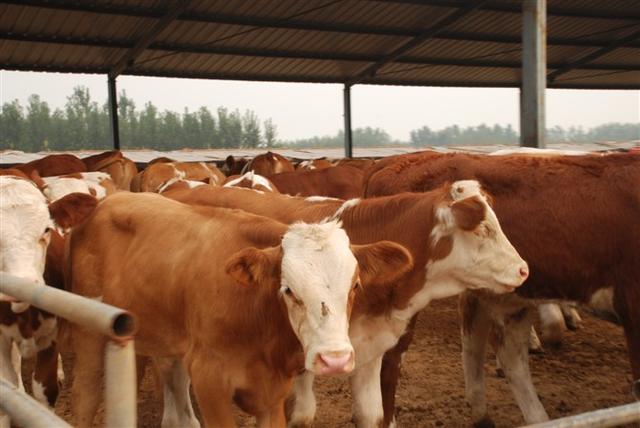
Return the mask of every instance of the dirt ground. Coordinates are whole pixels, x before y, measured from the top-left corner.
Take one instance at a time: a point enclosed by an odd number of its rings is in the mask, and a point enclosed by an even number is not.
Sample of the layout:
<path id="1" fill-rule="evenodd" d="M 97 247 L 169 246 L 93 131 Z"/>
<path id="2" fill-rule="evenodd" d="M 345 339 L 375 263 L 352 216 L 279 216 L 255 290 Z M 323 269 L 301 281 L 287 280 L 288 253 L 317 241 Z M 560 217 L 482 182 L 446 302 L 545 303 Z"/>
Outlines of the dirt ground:
<path id="1" fill-rule="evenodd" d="M 542 402 L 552 419 L 560 417 L 632 402 L 630 391 L 631 377 L 622 329 L 583 313 L 584 325 L 580 331 L 566 333 L 563 346 L 558 349 L 546 349 L 545 354 L 531 356 L 531 366 L 536 386 Z M 465 401 L 456 299 L 447 299 L 433 304 L 421 314 L 412 346 L 406 354 L 397 395 L 398 427 L 470 427 L 470 411 Z M 351 402 L 348 384 L 344 378 L 319 379 L 316 384 L 318 407 L 315 427 L 352 427 L 350 407 Z M 495 358 L 491 352 L 486 362 L 488 401 L 489 411 L 498 427 L 520 426 L 524 422 L 505 380 L 495 376 Z M 159 427 L 162 415 L 162 403 L 155 395 L 152 377 L 148 369 L 138 398 L 140 427 Z M 68 355 L 65 362 L 67 376 L 63 392 L 56 406 L 57 413 L 70 421 L 70 387 L 72 358 Z M 241 427 L 255 426 L 253 419 L 238 413 L 238 422 Z M 103 420 L 102 410 L 96 419 L 100 425 Z"/>

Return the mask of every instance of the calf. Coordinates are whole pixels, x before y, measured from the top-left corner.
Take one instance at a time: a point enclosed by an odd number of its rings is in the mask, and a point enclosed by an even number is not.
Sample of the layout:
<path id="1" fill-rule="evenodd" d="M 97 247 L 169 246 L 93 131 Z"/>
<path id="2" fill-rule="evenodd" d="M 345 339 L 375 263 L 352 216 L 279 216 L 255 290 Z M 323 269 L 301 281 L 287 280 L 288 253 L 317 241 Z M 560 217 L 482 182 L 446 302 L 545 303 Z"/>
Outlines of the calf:
<path id="1" fill-rule="evenodd" d="M 487 156 L 425 152 L 384 159 L 370 170 L 366 186 L 366 196 L 387 195 L 405 191 L 428 191 L 447 181 L 462 179 L 478 179 L 493 196 L 496 213 L 508 237 L 531 266 L 531 277 L 518 291 L 518 296 L 567 299 L 589 304 L 599 301 L 601 296 L 608 296 L 625 330 L 636 394 L 640 394 L 640 246 L 640 190 L 640 155 L 625 154 L 537 157 L 517 155 L 511 156 Z M 474 424 L 488 421 L 484 391 L 483 365 L 485 344 L 489 327 L 492 323 L 501 331 L 497 354 L 527 424 L 548 419 L 531 382 L 526 347 L 530 326 L 529 307 L 526 301 L 513 296 L 497 300 L 485 295 L 470 294 L 461 300 L 465 378 Z M 394 388 L 397 377 L 397 364 L 387 366 L 390 390 Z M 394 362 L 403 349 L 397 349 L 388 355 Z M 386 407 L 391 412 L 392 403 Z"/>
<path id="2" fill-rule="evenodd" d="M 245 164 L 241 171 L 241 174 L 251 171 L 253 171 L 258 174 L 267 177 L 271 177 L 272 175 L 284 172 L 291 172 L 295 169 L 292 163 L 285 157 L 277 153 L 271 152 L 269 152 L 256 156 Z"/>
<path id="3" fill-rule="evenodd" d="M 36 160 L 23 164 L 13 167 L 23 172 L 25 175 L 30 177 L 33 171 L 37 171 L 41 177 L 56 176 L 75 173 L 86 172 L 87 169 L 84 163 L 77 156 L 70 154 L 52 154 Z"/>
<path id="4" fill-rule="evenodd" d="M 0 271 L 16 276 L 30 279 L 40 284 L 53 282 L 57 279 L 46 275 L 52 255 L 61 250 L 59 237 L 53 229 L 55 224 L 70 227 L 81 222 L 97 204 L 93 197 L 81 194 L 70 194 L 49 205 L 36 184 L 18 170 L 3 170 L 0 174 L 0 216 L 2 223 L 0 230 Z M 55 340 L 57 329 L 56 319 L 46 312 L 39 310 L 0 293 L 0 373 L 2 378 L 21 388 L 22 384 L 19 361 L 21 357 L 29 358 L 37 355 L 36 369 L 32 379 L 33 392 L 37 399 L 52 406 L 55 402 L 58 392 L 57 370 L 58 356 Z M 0 427 L 10 426 L 7 415 L 1 415 Z"/>
<path id="5" fill-rule="evenodd" d="M 293 172 L 286 172 L 270 176 L 269 178 L 275 185 L 281 193 L 297 196 L 321 196 L 345 199 L 349 199 L 361 196 L 364 175 L 363 171 L 359 169 L 346 166 L 340 166 L 323 169 L 313 170 L 300 170 Z"/>
<path id="6" fill-rule="evenodd" d="M 170 186 L 189 188 L 204 184 L 221 185 L 224 181 L 226 177 L 213 165 L 202 162 L 161 162 L 150 165 L 144 170 L 137 174 L 132 182 L 131 191 L 136 192 L 150 192 L 161 193 L 167 190 Z"/>
<path id="7" fill-rule="evenodd" d="M 87 171 L 98 171 L 108 173 L 118 189 L 130 191 L 131 182 L 137 173 L 137 168 L 135 163 L 130 159 L 123 156 L 122 152 L 115 150 L 86 157 L 82 159 L 87 168 Z"/>
<path id="8" fill-rule="evenodd" d="M 512 291 L 523 282 L 527 275 L 527 266 L 504 236 L 494 214 L 477 182 L 471 181 L 460 181 L 424 194 L 406 194 L 368 200 L 355 199 L 347 201 L 311 198 L 297 198 L 268 193 L 249 192 L 238 189 L 214 188 L 168 193 L 167 196 L 189 203 L 237 208 L 267 216 L 286 223 L 301 221 L 318 221 L 328 218 L 340 219 L 352 242 L 364 244 L 381 240 L 392 240 L 409 249 L 414 260 L 414 267 L 393 286 L 366 287 L 356 298 L 349 334 L 356 351 L 356 368 L 350 380 L 354 399 L 353 412 L 358 426 L 375 426 L 382 422 L 383 412 L 380 388 L 380 366 L 384 352 L 393 347 L 404 332 L 412 316 L 425 307 L 431 300 L 451 296 L 470 288 L 485 287 L 499 293 Z M 311 424 L 315 413 L 315 401 L 312 390 L 312 374 L 307 374 L 297 380 L 295 403 L 291 416 L 291 424 Z"/>
<path id="9" fill-rule="evenodd" d="M 288 226 L 269 219 L 235 210 L 188 206 L 157 195 L 122 193 L 106 198 L 87 222 L 72 232 L 70 239 L 69 277 L 73 292 L 125 308 L 137 316 L 139 328 L 136 338 L 136 353 L 176 361 L 170 390 L 188 395 L 188 383 L 181 361 L 192 379 L 197 400 L 207 426 L 233 426 L 232 400 L 245 411 L 257 416 L 259 426 L 284 427 L 284 400 L 288 393 L 293 375 L 304 369 L 323 375 L 350 372 L 354 364 L 353 348 L 347 335 L 348 321 L 355 292 L 361 283 L 370 283 L 371 277 L 394 278 L 410 264 L 410 255 L 399 245 L 388 242 L 350 246 L 347 236 L 336 221 L 313 224 L 298 223 Z M 76 356 L 73 390 L 73 406 L 78 426 L 90 426 L 98 404 L 100 372 L 105 338 L 75 328 L 72 340 Z M 164 421 L 165 425 L 194 426 L 193 413 L 183 398 L 174 420 Z"/>

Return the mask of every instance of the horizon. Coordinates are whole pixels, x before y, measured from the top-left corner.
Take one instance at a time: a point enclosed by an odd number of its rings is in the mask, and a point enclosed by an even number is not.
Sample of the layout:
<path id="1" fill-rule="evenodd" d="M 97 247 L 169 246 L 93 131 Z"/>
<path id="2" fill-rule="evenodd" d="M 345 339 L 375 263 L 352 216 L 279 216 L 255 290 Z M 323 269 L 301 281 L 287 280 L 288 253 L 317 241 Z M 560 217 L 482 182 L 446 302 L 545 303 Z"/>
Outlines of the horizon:
<path id="1" fill-rule="evenodd" d="M 118 80 L 118 94 L 124 90 L 128 98 L 133 100 L 138 111 L 148 102 L 152 102 L 160 111 L 169 110 L 182 114 L 186 107 L 192 112 L 205 105 L 213 114 L 220 107 L 254 111 L 261 121 L 272 119 L 277 127 L 279 140 L 292 141 L 321 136 L 334 136 L 343 129 L 342 85 L 264 82 L 229 81 L 121 76 Z M 519 134 L 518 90 L 513 88 L 465 88 L 356 85 L 352 89 L 352 128 L 377 128 L 386 131 L 394 141 L 410 141 L 410 131 L 427 126 L 435 132 L 454 125 L 464 128 L 471 126 L 488 125 L 512 126 Z M 591 129 L 606 123 L 640 123 L 640 90 L 568 90 L 546 89 L 546 129 L 555 127 Z M 89 89 L 92 100 L 102 105 L 107 99 L 106 75 L 97 75 L 2 71 L 0 73 L 0 104 L 17 99 L 24 108 L 29 96 L 35 93 L 53 109 L 62 109 L 75 86 L 84 86 Z"/>

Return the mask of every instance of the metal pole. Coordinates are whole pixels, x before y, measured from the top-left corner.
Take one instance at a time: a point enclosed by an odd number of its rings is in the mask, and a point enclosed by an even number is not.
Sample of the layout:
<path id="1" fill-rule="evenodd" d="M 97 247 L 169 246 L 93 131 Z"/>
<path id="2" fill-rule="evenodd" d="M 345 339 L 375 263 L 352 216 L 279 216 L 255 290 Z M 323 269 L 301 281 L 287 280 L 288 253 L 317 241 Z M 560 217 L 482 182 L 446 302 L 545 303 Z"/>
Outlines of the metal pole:
<path id="1" fill-rule="evenodd" d="M 123 343 L 108 342 L 105 351 L 105 426 L 108 428 L 135 427 L 137 418 L 137 406 L 136 391 L 137 387 L 134 342 L 130 340 Z"/>
<path id="2" fill-rule="evenodd" d="M 17 277 L 0 272 L 0 292 L 27 303 L 80 325 L 85 328 L 96 331 L 113 339 L 121 341 L 131 338 L 135 331 L 135 319 L 129 312 L 95 300 L 51 287 L 35 281 Z"/>
<path id="3" fill-rule="evenodd" d="M 529 425 L 526 428 L 601 428 L 629 424 L 635 422 L 640 421 L 640 403 L 634 403 L 625 405 L 604 409 L 594 411 L 537 424 Z"/>
<path id="4" fill-rule="evenodd" d="M 71 428 L 71 426 L 40 403 L 20 390 L 15 386 L 3 379 L 0 379 L 0 407 L 9 417 L 13 425 L 25 427 L 50 427 Z"/>
<path id="5" fill-rule="evenodd" d="M 111 125 L 111 132 L 113 147 L 116 150 L 120 150 L 119 126 L 118 119 L 117 89 L 116 88 L 116 77 L 108 77 L 108 87 L 109 109 L 109 113 Z"/>
<path id="6" fill-rule="evenodd" d="M 344 124 L 345 146 L 345 158 L 353 158 L 353 143 L 352 139 L 351 116 L 351 91 L 350 93 L 351 85 L 349 84 L 345 84 L 343 93 L 344 103 Z"/>
<path id="7" fill-rule="evenodd" d="M 522 1 L 523 22 L 522 45 L 522 79 L 520 97 L 521 145 L 527 147 L 544 148 L 545 128 L 545 100 L 546 78 L 546 0 L 526 0 Z"/>

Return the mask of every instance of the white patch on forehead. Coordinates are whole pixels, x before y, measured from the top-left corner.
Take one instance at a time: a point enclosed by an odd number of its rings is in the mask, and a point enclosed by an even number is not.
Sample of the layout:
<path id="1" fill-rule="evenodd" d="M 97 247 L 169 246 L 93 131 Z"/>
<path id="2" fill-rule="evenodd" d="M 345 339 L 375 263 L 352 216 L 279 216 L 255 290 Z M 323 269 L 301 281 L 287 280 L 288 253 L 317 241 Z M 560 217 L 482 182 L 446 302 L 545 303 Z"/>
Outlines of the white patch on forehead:
<path id="1" fill-rule="evenodd" d="M 360 198 L 354 198 L 344 202 L 340 208 L 329 218 L 332 220 L 340 220 L 341 216 L 345 213 L 344 212 L 356 206 L 361 202 Z"/>
<path id="2" fill-rule="evenodd" d="M 481 186 L 479 182 L 475 180 L 461 180 L 454 182 L 451 186 L 450 193 L 453 200 L 456 201 L 460 200 L 465 199 L 472 196 L 480 196 L 483 200 L 485 199 L 481 191 Z"/>
<path id="3" fill-rule="evenodd" d="M 331 201 L 335 201 L 340 200 L 337 198 L 321 196 L 311 196 L 306 198 L 305 197 L 305 201 L 310 202 L 318 202 Z"/>

